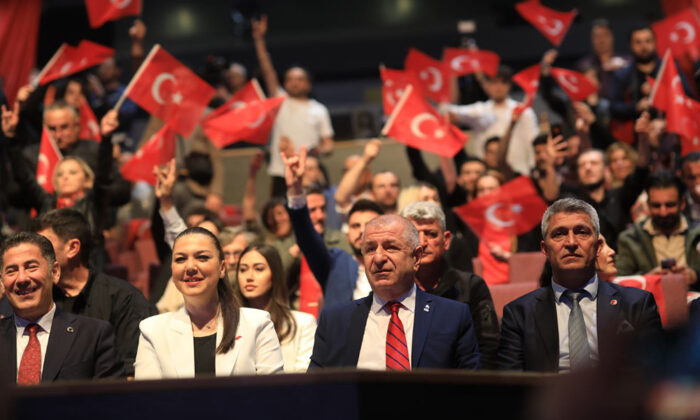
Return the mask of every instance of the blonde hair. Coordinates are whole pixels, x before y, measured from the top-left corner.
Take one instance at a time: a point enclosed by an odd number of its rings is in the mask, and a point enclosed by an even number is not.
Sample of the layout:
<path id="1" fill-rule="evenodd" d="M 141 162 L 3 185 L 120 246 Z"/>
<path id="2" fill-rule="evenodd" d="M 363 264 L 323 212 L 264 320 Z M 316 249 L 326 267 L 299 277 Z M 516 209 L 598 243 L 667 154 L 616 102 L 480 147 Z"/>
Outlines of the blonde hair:
<path id="1" fill-rule="evenodd" d="M 84 174 L 87 181 L 92 185 L 94 185 L 95 176 L 94 172 L 86 162 L 86 161 L 79 157 L 75 156 L 66 156 L 57 163 L 54 169 L 52 176 L 52 184 L 57 192 L 57 176 L 58 172 L 57 170 L 60 165 L 67 161 L 73 161 L 77 163 L 81 168 Z"/>

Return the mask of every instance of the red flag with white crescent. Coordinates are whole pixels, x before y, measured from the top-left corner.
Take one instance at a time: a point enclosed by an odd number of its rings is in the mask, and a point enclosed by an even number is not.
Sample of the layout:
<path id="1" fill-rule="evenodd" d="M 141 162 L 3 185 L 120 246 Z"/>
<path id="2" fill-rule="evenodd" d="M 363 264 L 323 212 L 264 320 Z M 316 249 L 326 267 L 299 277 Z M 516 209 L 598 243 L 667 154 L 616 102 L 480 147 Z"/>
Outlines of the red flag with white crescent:
<path id="1" fill-rule="evenodd" d="M 480 72 L 490 76 L 496 76 L 500 62 L 500 57 L 494 52 L 483 50 L 474 50 L 467 48 L 445 48 L 443 55 L 443 62 L 447 64 L 452 73 L 458 75 L 464 75 L 472 73 Z"/>
<path id="2" fill-rule="evenodd" d="M 94 29 L 99 27 L 108 21 L 116 20 L 128 16 L 137 16 L 141 14 L 142 4 L 142 0 L 85 0 L 88 17 L 90 23 L 90 27 Z"/>
<path id="3" fill-rule="evenodd" d="M 662 324 L 666 327 L 667 319 L 667 310 L 665 300 L 665 296 L 661 284 L 661 275 L 658 274 L 654 275 L 645 275 L 623 276 L 616 277 L 612 281 L 613 283 L 628 287 L 633 287 L 645 290 L 651 293 L 654 297 L 661 320 Z"/>
<path id="4" fill-rule="evenodd" d="M 416 49 L 411 48 L 405 60 L 404 66 L 405 70 L 413 73 L 417 79 L 420 87 L 424 95 L 439 103 L 447 103 L 451 102 L 450 87 L 450 81 L 451 73 L 448 67 L 441 61 L 435 59 Z"/>
<path id="5" fill-rule="evenodd" d="M 128 161 L 124 163 L 120 169 L 122 176 L 126 179 L 133 182 L 142 181 L 146 182 L 152 185 L 156 185 L 156 176 L 152 173 L 154 166 L 163 165 L 170 161 L 175 156 L 176 138 L 176 132 L 166 123 L 163 127 L 150 137 L 146 142 Z"/>
<path id="6" fill-rule="evenodd" d="M 202 123 L 209 120 L 226 113 L 233 109 L 240 108 L 249 103 L 266 99 L 265 95 L 256 78 L 253 78 L 242 87 L 234 94 L 233 94 L 229 100 L 208 114 L 202 119 Z"/>
<path id="7" fill-rule="evenodd" d="M 400 142 L 412 147 L 447 157 L 453 157 L 463 146 L 467 139 L 467 135 L 451 124 L 447 118 L 439 114 L 410 84 L 391 114 L 382 130 L 382 134 L 393 138 Z"/>
<path id="8" fill-rule="evenodd" d="M 59 149 L 46 129 L 44 127 L 42 134 L 39 151 L 36 173 L 36 177 L 37 183 L 45 189 L 49 193 L 54 193 L 53 176 L 55 168 L 58 163 L 63 157 Z"/>
<path id="9" fill-rule="evenodd" d="M 382 95 L 384 114 L 389 116 L 405 91 L 408 85 L 419 86 L 419 82 L 414 73 L 402 70 L 389 69 L 383 66 L 380 66 L 380 75 L 382 82 Z"/>
<path id="10" fill-rule="evenodd" d="M 584 74 L 563 68 L 553 67 L 551 69 L 552 76 L 560 87 L 561 87 L 572 101 L 582 101 L 592 94 L 597 92 L 598 88 Z"/>
<path id="11" fill-rule="evenodd" d="M 700 26 L 697 13 L 693 8 L 688 8 L 680 12 L 672 15 L 651 25 L 656 37 L 657 50 L 659 54 L 663 54 L 669 49 L 674 57 L 680 58 L 687 54 L 694 61 L 700 59 Z"/>
<path id="12" fill-rule="evenodd" d="M 545 7 L 537 0 L 530 0 L 515 4 L 515 8 L 520 15 L 532 25 L 555 46 L 559 46 L 578 12 L 575 9 L 569 12 L 561 12 Z"/>
<path id="13" fill-rule="evenodd" d="M 286 98 L 284 95 L 273 98 L 250 102 L 240 107 L 232 109 L 214 118 L 202 122 L 202 128 L 207 137 L 214 145 L 220 148 L 233 143 L 244 140 L 254 144 L 267 145 L 275 119 L 280 107 Z"/>
<path id="14" fill-rule="evenodd" d="M 214 94 L 215 90 L 179 61 L 158 45 L 155 45 L 125 90 L 124 95 L 152 114 L 171 126 L 171 128 L 185 137 L 189 137 L 191 133 L 199 121 L 200 117 Z"/>
<path id="15" fill-rule="evenodd" d="M 532 97 L 536 93 L 539 87 L 539 81 L 540 77 L 541 65 L 539 64 L 535 64 L 513 75 L 512 80 L 520 86 L 526 94 L 532 94 Z"/>
<path id="16" fill-rule="evenodd" d="M 479 236 L 487 229 L 504 231 L 514 235 L 523 234 L 538 226 L 546 209 L 547 205 L 538 193 L 530 178 L 525 176 L 520 176 L 506 183 L 494 192 L 475 199 L 468 203 L 454 209 L 455 213 Z"/>
<path id="17" fill-rule="evenodd" d="M 73 47 L 65 43 L 61 45 L 54 55 L 40 72 L 38 77 L 40 85 L 74 74 L 103 62 L 114 55 L 114 49 L 86 40 L 82 40 L 77 47 Z"/>
<path id="18" fill-rule="evenodd" d="M 79 110 L 81 127 L 79 137 L 80 139 L 93 140 L 97 142 L 101 141 L 100 125 L 86 98 L 81 96 L 81 98 Z"/>

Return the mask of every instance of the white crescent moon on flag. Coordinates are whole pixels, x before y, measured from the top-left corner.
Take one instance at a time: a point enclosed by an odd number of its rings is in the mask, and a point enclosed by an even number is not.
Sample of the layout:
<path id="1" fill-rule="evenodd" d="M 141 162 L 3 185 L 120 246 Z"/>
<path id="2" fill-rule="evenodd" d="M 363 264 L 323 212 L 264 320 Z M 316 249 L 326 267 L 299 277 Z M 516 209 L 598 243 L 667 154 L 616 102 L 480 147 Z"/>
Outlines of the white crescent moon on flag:
<path id="1" fill-rule="evenodd" d="M 152 95 L 155 100 L 161 105 L 165 103 L 165 101 L 160 95 L 160 86 L 164 81 L 169 80 L 176 84 L 176 78 L 170 73 L 160 73 L 156 78 L 152 86 Z"/>
<path id="2" fill-rule="evenodd" d="M 234 101 L 229 107 L 229 109 L 236 109 L 244 107 L 246 104 L 245 102 L 241 101 Z"/>
<path id="3" fill-rule="evenodd" d="M 118 9 L 122 9 L 126 7 L 131 4 L 132 0 L 110 0 L 111 3 L 115 5 Z"/>
<path id="4" fill-rule="evenodd" d="M 266 113 L 263 113 L 256 121 L 248 125 L 249 128 L 256 128 L 262 124 L 266 117 Z"/>
<path id="5" fill-rule="evenodd" d="M 450 61 L 450 65 L 453 70 L 459 72 L 464 71 L 463 64 L 465 62 L 469 60 L 468 57 L 464 56 L 457 56 Z"/>
<path id="6" fill-rule="evenodd" d="M 578 82 L 574 76 L 570 75 L 562 74 L 561 73 L 557 76 L 557 80 L 569 90 L 573 92 L 577 92 L 579 91 L 579 87 L 577 86 Z"/>
<path id="7" fill-rule="evenodd" d="M 634 281 L 638 282 L 638 285 L 632 287 L 637 287 L 642 289 L 646 289 L 646 277 L 639 275 L 634 276 L 623 276 L 617 277 L 612 281 L 617 284 L 629 285 L 629 283 Z"/>
<path id="8" fill-rule="evenodd" d="M 559 19 L 555 19 L 549 20 L 543 16 L 538 16 L 538 20 L 543 26 L 543 30 L 550 35 L 555 36 L 559 35 L 562 30 L 564 26 L 563 22 Z"/>
<path id="9" fill-rule="evenodd" d="M 410 125 L 410 129 L 413 135 L 420 138 L 425 138 L 428 136 L 420 130 L 421 123 L 427 120 L 433 120 L 437 121 L 437 119 L 434 115 L 427 113 L 421 113 L 414 117 Z"/>
<path id="10" fill-rule="evenodd" d="M 681 92 L 685 92 L 684 91 L 681 85 L 680 89 L 675 85 L 679 84 L 680 86 L 681 82 L 679 75 L 675 76 L 671 83 L 671 90 L 672 92 L 680 90 Z M 675 103 L 680 104 L 684 104 L 685 100 L 684 96 L 682 95 L 676 95 L 675 99 Z"/>
<path id="11" fill-rule="evenodd" d="M 60 74 L 65 74 L 70 70 L 72 66 L 72 62 L 70 61 L 68 61 L 62 66 L 60 70 Z"/>
<path id="12" fill-rule="evenodd" d="M 516 222 L 513 220 L 503 220 L 494 215 L 498 208 L 502 207 L 504 204 L 499 202 L 493 204 L 487 208 L 485 212 L 485 216 L 488 221 L 492 224 L 499 227 L 504 228 L 513 226 Z M 518 204 L 510 205 L 510 210 L 514 213 L 518 213 L 522 212 L 522 206 Z"/>
<path id="13" fill-rule="evenodd" d="M 677 23 L 674 28 L 680 31 L 685 31 L 685 36 L 682 41 L 684 44 L 688 44 L 692 43 L 695 39 L 696 34 L 693 26 L 687 22 L 683 21 Z M 678 40 L 678 36 L 677 32 L 673 32 L 670 37 L 676 36 L 676 40 L 672 39 L 672 41 L 677 42 Z"/>
<path id="14" fill-rule="evenodd" d="M 440 90 L 442 86 L 442 76 L 440 72 L 437 68 L 433 67 L 429 67 L 426 69 L 433 77 L 434 82 L 430 85 L 428 87 L 430 91 L 436 92 Z"/>
<path id="15" fill-rule="evenodd" d="M 48 169 L 49 165 L 49 160 L 45 154 L 41 153 L 38 157 L 37 174 L 38 172 L 37 181 L 42 186 L 47 180 L 46 173 Z M 44 169 L 39 171 L 43 164 Z"/>

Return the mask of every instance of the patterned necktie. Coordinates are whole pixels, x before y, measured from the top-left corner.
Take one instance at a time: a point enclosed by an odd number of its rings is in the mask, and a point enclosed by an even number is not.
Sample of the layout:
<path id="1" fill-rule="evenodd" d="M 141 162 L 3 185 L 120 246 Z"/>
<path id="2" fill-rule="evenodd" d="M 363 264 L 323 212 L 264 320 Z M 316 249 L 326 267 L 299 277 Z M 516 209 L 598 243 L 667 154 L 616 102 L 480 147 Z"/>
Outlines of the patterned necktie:
<path id="1" fill-rule="evenodd" d="M 406 342 L 406 338 L 403 325 L 398 315 L 398 311 L 401 306 L 400 302 L 390 302 L 386 305 L 391 311 L 391 315 L 386 338 L 386 366 L 387 370 L 392 370 L 405 371 L 410 370 L 410 363 L 408 355 L 408 348 Z"/>
<path id="2" fill-rule="evenodd" d="M 582 311 L 579 302 L 584 297 L 584 293 L 579 291 L 567 291 L 572 303 L 572 308 L 568 322 L 570 368 L 573 369 L 590 363 L 590 351 L 587 338 L 586 327 Z"/>
<path id="3" fill-rule="evenodd" d="M 23 353 L 20 363 L 18 374 L 17 383 L 26 385 L 35 384 L 39 384 L 41 379 L 41 348 L 37 337 L 37 333 L 39 328 L 37 324 L 31 323 L 26 328 L 29 332 L 29 341 Z"/>

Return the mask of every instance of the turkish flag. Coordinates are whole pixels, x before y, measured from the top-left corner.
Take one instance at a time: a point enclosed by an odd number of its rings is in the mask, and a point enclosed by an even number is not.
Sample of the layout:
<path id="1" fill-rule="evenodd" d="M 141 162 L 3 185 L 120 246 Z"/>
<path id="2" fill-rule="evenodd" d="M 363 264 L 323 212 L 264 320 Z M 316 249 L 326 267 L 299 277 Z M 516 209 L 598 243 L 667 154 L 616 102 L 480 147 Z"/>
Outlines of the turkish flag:
<path id="1" fill-rule="evenodd" d="M 101 141 L 100 125 L 94 113 L 85 97 L 81 97 L 79 110 L 81 127 L 79 137 L 80 139 L 93 140 L 99 142 Z"/>
<path id="2" fill-rule="evenodd" d="M 671 57 L 670 51 L 667 51 L 656 79 L 653 85 L 650 101 L 653 106 L 666 113 L 666 129 L 670 132 L 676 133 L 688 139 L 692 139 L 700 135 L 700 127 L 696 121 L 700 115 L 700 104 L 696 101 L 691 99 L 686 96 L 674 61 Z"/>
<path id="3" fill-rule="evenodd" d="M 547 206 L 538 193 L 529 177 L 521 176 L 506 183 L 494 192 L 475 199 L 468 203 L 454 209 L 455 213 L 480 237 L 486 229 L 504 231 L 514 235 L 526 233 L 538 225 Z"/>
<path id="4" fill-rule="evenodd" d="M 416 49 L 411 48 L 405 60 L 404 66 L 405 70 L 414 74 L 424 95 L 437 102 L 442 103 L 447 103 L 451 102 L 450 87 L 450 78 L 451 74 L 449 68 L 444 63 L 429 56 Z"/>
<path id="5" fill-rule="evenodd" d="M 128 16 L 137 16 L 141 14 L 142 6 L 141 0 L 85 0 L 85 3 L 90 24 L 90 27 L 94 29 L 102 26 L 105 22 L 115 20 Z"/>
<path id="6" fill-rule="evenodd" d="M 305 256 L 302 255 L 299 279 L 299 311 L 311 314 L 316 318 L 318 318 L 323 300 L 323 290 L 313 274 L 309 266 Z"/>
<path id="7" fill-rule="evenodd" d="M 568 30 L 577 13 L 575 9 L 569 12 L 560 12 L 546 7 L 540 4 L 539 0 L 530 0 L 515 4 L 516 11 L 526 20 L 531 24 L 555 46 L 559 46 Z"/>
<path id="8" fill-rule="evenodd" d="M 86 69 L 101 63 L 113 55 L 115 50 L 90 41 L 82 40 L 77 47 L 73 47 L 65 43 L 63 43 L 42 70 L 38 77 L 40 86 L 54 80 L 59 79 Z"/>
<path id="9" fill-rule="evenodd" d="M 660 54 L 664 54 L 666 50 L 670 49 L 674 57 L 681 57 L 688 54 L 693 61 L 700 59 L 700 27 L 696 13 L 691 7 L 685 10 L 675 14 L 653 24 L 652 28 L 656 36 L 657 50 Z"/>
<path id="10" fill-rule="evenodd" d="M 216 117 L 202 122 L 202 127 L 206 135 L 214 145 L 220 148 L 237 141 L 244 140 L 255 144 L 266 145 L 278 111 L 286 97 L 280 96 L 274 98 L 250 102 L 240 107 L 232 109 L 227 112 Z"/>
<path id="11" fill-rule="evenodd" d="M 661 284 L 661 275 L 657 274 L 655 275 L 645 275 L 623 276 L 617 277 L 612 280 L 613 283 L 629 287 L 633 287 L 645 290 L 653 294 L 663 326 L 665 326 L 667 322 L 667 312 L 664 293 Z"/>
<path id="12" fill-rule="evenodd" d="M 380 66 L 380 75 L 382 82 L 382 94 L 384 114 L 388 116 L 390 115 L 406 89 L 408 85 L 419 86 L 418 80 L 414 73 L 402 70 L 389 69 L 383 66 Z"/>
<path id="13" fill-rule="evenodd" d="M 53 178 L 54 168 L 63 157 L 60 151 L 46 129 L 44 127 L 42 134 L 39 151 L 36 174 L 37 183 L 45 189 L 49 193 L 54 193 Z"/>
<path id="14" fill-rule="evenodd" d="M 539 81 L 540 77 L 541 65 L 539 64 L 535 64 L 519 72 L 512 77 L 512 80 L 520 86 L 526 94 L 532 94 L 532 97 L 536 93 L 539 87 Z"/>
<path id="15" fill-rule="evenodd" d="M 552 75 L 558 84 L 566 93 L 572 101 L 582 101 L 592 94 L 597 92 L 598 89 L 584 74 L 563 68 L 552 67 L 551 70 Z"/>
<path id="16" fill-rule="evenodd" d="M 155 45 L 125 90 L 124 94 L 140 106 L 166 123 L 170 124 L 171 128 L 185 137 L 189 136 L 199 121 L 201 115 L 214 94 L 215 90 L 172 56 L 159 45 Z"/>
<path id="17" fill-rule="evenodd" d="M 467 135 L 454 126 L 443 116 L 438 113 L 413 87 L 409 85 L 391 114 L 382 130 L 382 134 L 393 138 L 400 142 L 412 147 L 447 157 L 453 157 L 463 146 L 467 139 Z"/>
<path id="18" fill-rule="evenodd" d="M 452 72 L 457 75 L 464 75 L 472 73 L 481 72 L 490 76 L 496 76 L 500 62 L 500 57 L 494 52 L 483 50 L 474 50 L 466 48 L 446 48 L 443 53 L 443 62 L 447 64 Z"/>
<path id="19" fill-rule="evenodd" d="M 144 181 L 152 185 L 156 185 L 156 176 L 152 173 L 154 166 L 163 165 L 170 161 L 175 156 L 176 138 L 176 133 L 167 123 L 151 137 L 147 141 L 128 161 L 124 163 L 120 169 L 121 174 L 126 179 L 133 182 Z"/>
<path id="20" fill-rule="evenodd" d="M 202 119 L 202 123 L 209 120 L 226 113 L 232 109 L 239 108 L 251 102 L 264 100 L 266 97 L 259 84 L 257 79 L 253 78 L 242 87 L 225 103 L 208 114 Z"/>
<path id="21" fill-rule="evenodd" d="M 522 103 L 518 104 L 513 110 L 513 114 L 517 116 L 521 114 L 528 108 L 532 107 L 533 101 L 534 103 L 535 94 L 533 93 L 526 93 L 525 97 Z"/>

